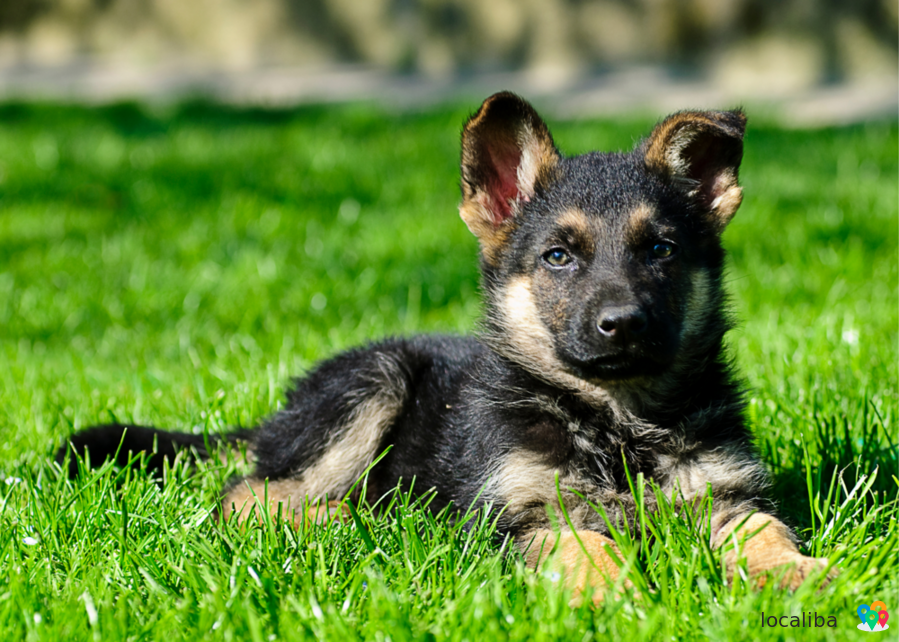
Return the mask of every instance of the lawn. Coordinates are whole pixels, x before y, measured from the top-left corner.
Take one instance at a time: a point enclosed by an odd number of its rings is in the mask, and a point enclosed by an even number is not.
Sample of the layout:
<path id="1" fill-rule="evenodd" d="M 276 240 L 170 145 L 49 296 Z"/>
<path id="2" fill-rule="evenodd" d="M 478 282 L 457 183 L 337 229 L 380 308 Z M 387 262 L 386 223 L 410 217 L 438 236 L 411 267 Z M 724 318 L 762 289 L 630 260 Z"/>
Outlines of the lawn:
<path id="1" fill-rule="evenodd" d="M 246 110 L 211 105 L 74 107 L 30 104 L 0 104 L 0 431 L 0 635 L 1 640 L 336 640 L 843 639 L 856 636 L 856 607 L 880 599 L 899 614 L 899 503 L 897 499 L 897 237 L 897 153 L 899 130 L 895 121 L 819 130 L 789 130 L 750 120 L 743 168 L 744 204 L 725 234 L 733 310 L 740 323 L 729 342 L 749 389 L 749 417 L 783 517 L 799 530 L 806 552 L 831 558 L 841 574 L 825 589 L 807 585 L 794 594 L 722 582 L 721 560 L 694 536 L 695 527 L 669 510 L 647 518 L 644 543 L 624 547 L 641 598 L 609 598 L 602 609 L 570 608 L 553 574 L 533 574 L 496 535 L 489 517 L 474 516 L 471 529 L 422 509 L 421 501 L 396 494 L 383 498 L 398 509 L 377 520 L 363 508 L 356 523 L 297 531 L 269 522 L 242 529 L 216 525 L 212 517 L 219 487 L 241 465 L 234 461 L 171 468 L 162 487 L 143 474 L 106 467 L 70 483 L 51 462 L 51 453 L 73 430 L 118 419 L 210 433 L 253 424 L 279 407 L 287 381 L 327 355 L 373 338 L 413 332 L 470 332 L 480 315 L 475 241 L 458 217 L 458 131 L 472 104 L 396 115 L 365 106 L 313 107 L 280 111 Z M 548 122 L 566 152 L 627 148 L 653 125 L 652 117 L 613 120 Z M 837 628 L 761 628 L 765 615 L 835 615 Z"/>

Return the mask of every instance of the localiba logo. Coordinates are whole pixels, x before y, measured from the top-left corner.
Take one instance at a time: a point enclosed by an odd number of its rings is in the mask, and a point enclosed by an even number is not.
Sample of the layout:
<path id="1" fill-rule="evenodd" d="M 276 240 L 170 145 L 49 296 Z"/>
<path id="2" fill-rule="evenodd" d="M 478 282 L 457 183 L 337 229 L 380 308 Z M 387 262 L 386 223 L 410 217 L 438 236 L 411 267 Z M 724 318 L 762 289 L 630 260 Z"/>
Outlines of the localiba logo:
<path id="1" fill-rule="evenodd" d="M 889 616 L 885 603 L 879 600 L 869 604 L 861 604 L 857 609 L 857 614 L 861 621 L 857 628 L 866 632 L 879 632 L 889 628 L 887 623 Z"/>

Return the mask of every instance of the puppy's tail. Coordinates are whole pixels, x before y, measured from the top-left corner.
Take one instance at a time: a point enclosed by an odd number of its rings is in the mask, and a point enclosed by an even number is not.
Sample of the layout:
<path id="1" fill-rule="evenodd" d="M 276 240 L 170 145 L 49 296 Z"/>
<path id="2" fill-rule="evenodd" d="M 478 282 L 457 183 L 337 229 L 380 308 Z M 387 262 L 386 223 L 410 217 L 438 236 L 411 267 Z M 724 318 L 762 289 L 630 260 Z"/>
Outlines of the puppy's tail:
<path id="1" fill-rule="evenodd" d="M 61 465 L 67 465 L 69 478 L 76 478 L 79 469 L 78 458 L 83 458 L 89 452 L 92 467 L 97 467 L 107 460 L 112 459 L 120 466 L 141 467 L 149 472 L 161 471 L 166 461 L 172 463 L 178 451 L 187 449 L 203 461 L 211 456 L 208 450 L 223 442 L 232 443 L 249 440 L 252 431 L 242 429 L 223 436 L 201 435 L 188 433 L 168 432 L 157 428 L 127 424 L 109 424 L 88 428 L 71 436 L 66 444 L 58 449 L 55 459 Z M 147 453 L 144 458 L 134 457 L 139 452 Z"/>

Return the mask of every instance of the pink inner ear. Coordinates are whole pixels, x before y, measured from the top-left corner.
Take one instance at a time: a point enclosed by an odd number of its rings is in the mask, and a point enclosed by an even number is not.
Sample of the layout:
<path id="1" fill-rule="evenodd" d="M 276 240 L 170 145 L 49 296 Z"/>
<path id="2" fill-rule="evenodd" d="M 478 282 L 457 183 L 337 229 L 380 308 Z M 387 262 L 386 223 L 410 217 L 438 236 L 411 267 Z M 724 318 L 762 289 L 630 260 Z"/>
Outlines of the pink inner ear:
<path id="1" fill-rule="evenodd" d="M 727 191 L 730 187 L 734 186 L 735 181 L 732 175 L 728 174 L 723 171 L 719 171 L 719 173 L 715 174 L 707 191 L 708 204 L 710 204 L 716 199 Z"/>
<path id="2" fill-rule="evenodd" d="M 710 135 L 700 137 L 690 145 L 683 152 L 689 163 L 688 177 L 700 183 L 699 194 L 704 206 L 710 206 L 714 200 L 720 196 L 735 183 L 735 176 L 728 169 L 733 162 L 726 154 L 727 150 L 725 146 L 728 142 L 726 138 Z"/>
<path id="3" fill-rule="evenodd" d="M 517 147 L 498 145 L 487 149 L 492 165 L 493 175 L 488 183 L 487 188 L 490 201 L 490 210 L 493 216 L 493 224 L 497 227 L 512 216 L 512 209 L 511 202 L 518 197 L 519 191 L 517 171 L 521 158 L 521 151 Z"/>

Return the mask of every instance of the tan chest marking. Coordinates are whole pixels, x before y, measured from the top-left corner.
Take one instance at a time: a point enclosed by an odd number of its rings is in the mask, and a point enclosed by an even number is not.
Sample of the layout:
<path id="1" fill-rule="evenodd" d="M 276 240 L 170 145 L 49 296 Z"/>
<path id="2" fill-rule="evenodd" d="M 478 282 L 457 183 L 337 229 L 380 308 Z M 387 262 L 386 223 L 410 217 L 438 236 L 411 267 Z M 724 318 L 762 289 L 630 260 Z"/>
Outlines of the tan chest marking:
<path id="1" fill-rule="evenodd" d="M 666 474 L 661 489 L 668 494 L 677 488 L 687 501 L 706 492 L 707 485 L 711 484 L 712 490 L 743 489 L 751 496 L 761 491 L 766 485 L 766 476 L 763 468 L 751 455 L 737 446 L 702 451 L 677 458 L 668 456 L 660 458 L 659 470 Z"/>
<path id="2" fill-rule="evenodd" d="M 556 487 L 556 475 L 559 474 L 559 489 L 565 510 L 575 527 L 595 526 L 601 519 L 585 500 L 577 495 L 574 491 L 587 498 L 595 495 L 595 488 L 577 477 L 546 464 L 542 455 L 524 450 L 517 450 L 509 453 L 491 475 L 485 487 L 485 496 L 497 502 L 497 508 L 505 507 L 505 516 L 511 525 L 548 525 L 550 521 L 545 507 L 550 506 L 564 527 L 565 522 L 560 509 L 559 493 Z"/>

